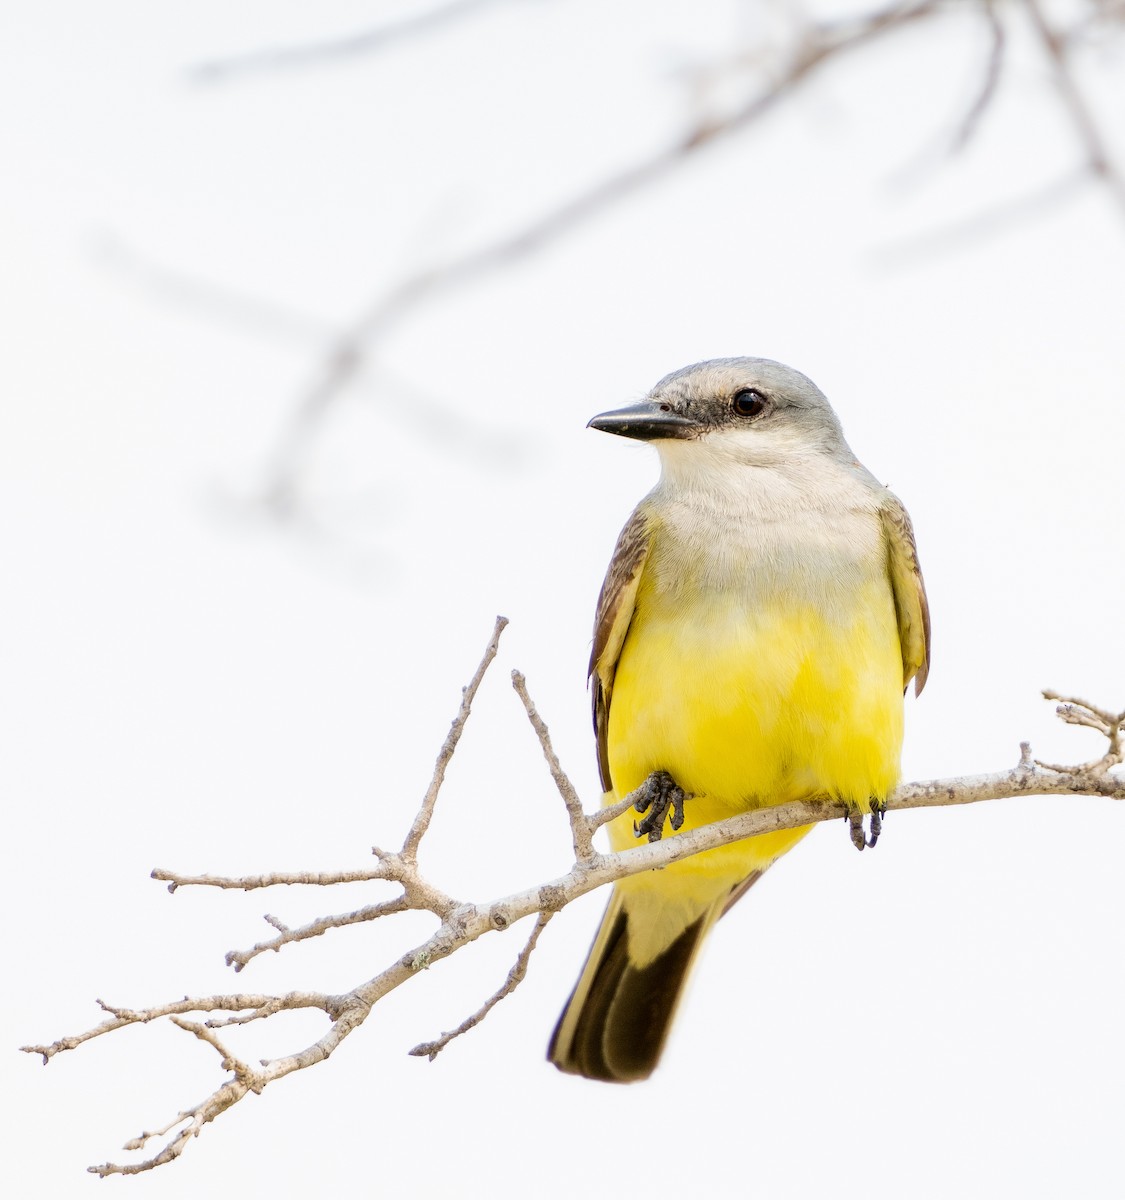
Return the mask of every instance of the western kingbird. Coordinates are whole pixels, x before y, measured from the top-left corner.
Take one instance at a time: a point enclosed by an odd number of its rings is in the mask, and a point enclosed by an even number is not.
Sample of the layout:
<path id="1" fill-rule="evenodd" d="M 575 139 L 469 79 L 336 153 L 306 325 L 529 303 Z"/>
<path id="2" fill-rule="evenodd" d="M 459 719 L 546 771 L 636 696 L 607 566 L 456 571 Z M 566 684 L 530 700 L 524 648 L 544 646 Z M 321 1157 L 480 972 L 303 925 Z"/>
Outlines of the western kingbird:
<path id="1" fill-rule="evenodd" d="M 871 813 L 873 827 L 899 778 L 904 691 L 912 678 L 920 694 L 929 668 L 929 615 L 910 520 L 901 502 L 857 461 L 825 396 L 805 375 L 769 359 L 731 358 L 698 363 L 667 375 L 641 403 L 592 418 L 592 428 L 654 443 L 661 461 L 661 479 L 634 511 L 618 540 L 598 601 L 590 673 L 601 779 L 608 805 L 644 785 L 648 814 L 636 827 L 624 816 L 609 825 L 612 846 L 622 850 L 643 833 L 659 838 L 669 808 L 673 828 L 696 828 L 749 809 L 820 797 L 848 804 L 862 849 L 862 814 Z M 647 1078 L 658 1062 L 684 983 L 706 932 L 761 874 L 808 831 L 809 826 L 750 838 L 617 883 L 580 978 L 557 1025 L 547 1054 L 560 1069 L 595 1079 L 624 1082 Z"/>

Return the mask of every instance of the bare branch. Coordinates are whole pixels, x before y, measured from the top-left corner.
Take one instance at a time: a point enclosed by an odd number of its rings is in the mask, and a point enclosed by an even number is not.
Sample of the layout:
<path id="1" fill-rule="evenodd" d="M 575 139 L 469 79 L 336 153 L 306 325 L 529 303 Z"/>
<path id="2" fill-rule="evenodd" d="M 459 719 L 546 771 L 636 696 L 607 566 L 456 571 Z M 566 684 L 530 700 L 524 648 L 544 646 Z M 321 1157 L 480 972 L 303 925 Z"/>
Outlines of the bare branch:
<path id="1" fill-rule="evenodd" d="M 480 1023 L 500 1000 L 511 994 L 525 977 L 530 959 L 541 933 L 553 916 L 553 912 L 541 912 L 538 916 L 532 932 L 509 973 L 504 984 L 472 1015 L 460 1024 L 455 1030 L 443 1033 L 438 1039 L 417 1045 L 408 1052 L 411 1056 L 427 1057 L 431 1062 L 452 1041 Z"/>
<path id="2" fill-rule="evenodd" d="M 87 1168 L 88 1172 L 104 1178 L 114 1174 L 131 1175 L 143 1173 L 173 1161 L 180 1156 L 191 1140 L 202 1132 L 203 1127 L 240 1100 L 251 1090 L 247 1084 L 237 1079 L 232 1079 L 223 1085 L 198 1105 L 181 1113 L 171 1122 L 159 1130 L 143 1133 L 138 1137 L 125 1143 L 124 1149 L 132 1151 L 140 1150 L 152 1136 L 162 1136 L 186 1120 L 187 1125 L 155 1155 L 138 1163 L 120 1165 L 109 1162 Z"/>
<path id="3" fill-rule="evenodd" d="M 81 1034 L 62 1038 L 48 1045 L 28 1045 L 20 1047 L 23 1052 L 40 1055 L 45 1066 L 52 1057 L 64 1051 L 71 1050 L 94 1038 L 134 1024 L 145 1024 L 162 1017 L 195 1012 L 224 1011 L 237 1012 L 247 1009 L 258 1011 L 270 1010 L 274 1011 L 319 1008 L 331 1015 L 333 1008 L 330 998 L 318 993 L 292 992 L 279 996 L 260 994 L 236 994 L 182 999 L 145 1009 L 137 1010 L 112 1006 L 98 999 L 99 1008 L 111 1015 L 111 1019 Z"/>
<path id="4" fill-rule="evenodd" d="M 698 853 L 748 837 L 850 816 L 846 804 L 816 798 L 749 811 L 725 820 L 611 854 L 583 856 L 581 847 L 606 817 L 571 813 L 576 859 L 567 874 L 490 902 L 459 904 L 423 879 L 412 857 L 378 850 L 383 878 L 402 884 L 404 896 L 371 908 L 386 916 L 391 905 L 427 909 L 440 915 L 441 925 L 429 938 L 344 995 L 296 992 L 278 996 L 246 994 L 182 999 L 149 1009 L 133 1010 L 101 1005 L 111 1018 L 91 1031 L 47 1045 L 23 1047 L 48 1061 L 56 1054 L 121 1027 L 166 1017 L 221 1054 L 224 1069 L 232 1073 L 207 1098 L 158 1130 L 131 1141 L 126 1148 L 140 1150 L 151 1137 L 173 1134 L 157 1153 L 135 1165 L 104 1164 L 90 1169 L 100 1175 L 142 1172 L 176 1159 L 203 1127 L 249 1093 L 258 1093 L 278 1079 L 326 1060 L 367 1018 L 380 999 L 487 932 L 505 930 L 526 916 L 537 916 L 535 928 L 502 987 L 457 1029 L 411 1052 L 433 1058 L 452 1039 L 474 1026 L 523 979 L 538 937 L 554 912 L 593 889 L 640 872 L 659 869 Z M 1125 713 L 1118 715 L 1072 698 L 1059 707 L 1061 719 L 1103 732 L 1112 745 L 1108 756 L 1087 767 L 1051 770 L 1033 763 L 1029 746 L 1022 744 L 1018 766 L 996 774 L 928 781 L 900 786 L 886 802 L 885 811 L 953 805 L 1024 795 L 1086 795 L 1125 800 L 1125 776 L 1110 774 L 1108 758 L 1119 755 Z M 304 1007 L 325 1011 L 331 1024 L 321 1037 L 303 1049 L 253 1068 L 230 1052 L 214 1031 L 230 1029 Z M 546 730 L 520 679 L 515 685 L 555 774 L 557 766 Z M 367 916 L 365 909 L 304 926 L 307 936 Z M 228 1013 L 201 1023 L 182 1019 L 191 1012 Z M 472 688 L 488 665 L 501 627 L 499 623 Z M 610 810 L 620 816 L 636 797 L 631 794 Z M 437 783 L 449 756 L 439 757 Z M 292 932 L 275 920 L 284 940 Z"/>
<path id="5" fill-rule="evenodd" d="M 508 622 L 507 618 L 498 616 L 489 642 L 475 674 L 467 687 L 463 689 L 461 705 L 436 760 L 433 776 L 418 813 L 404 841 L 401 854 L 410 863 L 416 858 L 418 847 L 429 826 L 446 770 L 458 743 L 471 710 L 471 705 L 486 671 L 498 652 L 499 639 Z"/>

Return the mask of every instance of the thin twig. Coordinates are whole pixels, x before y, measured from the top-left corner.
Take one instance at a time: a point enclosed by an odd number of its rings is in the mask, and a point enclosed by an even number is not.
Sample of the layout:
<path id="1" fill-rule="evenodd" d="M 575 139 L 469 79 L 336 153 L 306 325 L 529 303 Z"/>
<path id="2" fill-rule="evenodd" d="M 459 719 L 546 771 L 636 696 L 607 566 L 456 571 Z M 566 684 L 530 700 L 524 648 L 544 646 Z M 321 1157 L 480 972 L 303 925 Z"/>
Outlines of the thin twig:
<path id="1" fill-rule="evenodd" d="M 317 1008 L 331 1014 L 333 1007 L 331 998 L 319 993 L 292 992 L 279 996 L 260 994 L 234 994 L 205 997 L 188 997 L 146 1009 L 137 1010 L 114 1006 L 98 1000 L 97 1005 L 112 1018 L 78 1035 L 63 1037 L 50 1044 L 21 1046 L 21 1051 L 41 1056 L 45 1065 L 57 1054 L 74 1049 L 92 1039 L 128 1026 L 148 1023 L 163 1017 L 196 1012 L 259 1010 L 269 1007 L 290 1010 L 305 1008 Z"/>
<path id="2" fill-rule="evenodd" d="M 149 873 L 152 879 L 169 882 L 168 892 L 173 893 L 180 887 L 197 886 L 211 887 L 219 889 L 248 891 L 271 887 L 299 885 L 321 887 L 360 882 L 367 882 L 390 879 L 387 869 L 380 864 L 375 867 L 334 872 L 276 872 L 240 877 L 215 876 L 210 874 L 189 875 L 158 868 Z"/>
<path id="3" fill-rule="evenodd" d="M 512 676 L 513 687 L 522 702 L 530 723 L 537 736 L 552 777 L 565 805 L 570 823 L 575 860 L 580 863 L 591 862 L 596 856 L 592 844 L 590 824 L 584 812 L 577 791 L 562 768 L 551 742 L 548 729 L 537 710 L 529 694 L 525 678 L 521 672 L 513 669 Z"/>
<path id="4" fill-rule="evenodd" d="M 408 1052 L 411 1056 L 426 1057 L 431 1061 L 452 1041 L 480 1023 L 500 1000 L 511 994 L 525 978 L 530 958 L 541 933 L 553 916 L 554 912 L 540 912 L 529 938 L 509 972 L 505 982 L 478 1010 L 464 1021 L 453 1031 L 445 1032 L 435 1040 L 417 1045 Z"/>
<path id="5" fill-rule="evenodd" d="M 246 1083 L 238 1079 L 230 1079 L 198 1105 L 181 1113 L 161 1130 L 143 1133 L 138 1137 L 126 1142 L 123 1148 L 130 1151 L 140 1150 L 152 1136 L 161 1136 L 185 1121 L 189 1122 L 185 1128 L 156 1154 L 138 1163 L 128 1164 L 105 1163 L 87 1168 L 88 1172 L 104 1178 L 114 1174 L 131 1175 L 143 1173 L 176 1160 L 205 1126 L 244 1097 L 251 1090 Z"/>
<path id="6" fill-rule="evenodd" d="M 246 950 L 230 951 L 225 956 L 226 963 L 238 972 L 257 956 L 268 951 L 278 952 L 284 946 L 320 936 L 329 930 L 373 921 L 385 916 L 397 914 L 414 908 L 405 895 L 387 901 L 367 906 L 351 912 L 318 918 L 300 927 L 291 929 L 284 926 L 267 916 L 267 920 L 280 930 L 278 936 L 259 943 Z"/>
<path id="7" fill-rule="evenodd" d="M 230 1052 L 220 1039 L 213 1025 L 189 1021 L 177 1016 L 170 1017 L 172 1024 L 212 1047 L 220 1056 L 222 1068 L 231 1071 L 237 1078 L 249 1082 L 255 1079 L 256 1073 L 245 1063 Z"/>
<path id="8" fill-rule="evenodd" d="M 475 673 L 468 686 L 463 689 L 461 705 L 438 755 L 432 778 L 417 815 L 404 841 L 401 853 L 403 858 L 411 862 L 416 858 L 418 847 L 429 826 L 446 770 L 462 734 L 471 710 L 471 706 L 486 671 L 498 652 L 499 639 L 508 622 L 507 617 L 497 616 L 491 637 Z"/>
<path id="9" fill-rule="evenodd" d="M 643 784 L 624 798 L 613 804 L 591 813 L 585 813 L 573 784 L 562 768 L 551 742 L 548 729 L 529 694 L 525 677 L 516 669 L 512 673 L 513 687 L 519 696 L 547 761 L 553 779 L 566 807 L 570 825 L 575 862 L 581 865 L 592 865 L 600 859 L 592 844 L 593 835 L 598 829 L 631 809 L 643 812 L 649 801 Z M 644 801 L 638 809 L 636 804 L 643 796 Z"/>

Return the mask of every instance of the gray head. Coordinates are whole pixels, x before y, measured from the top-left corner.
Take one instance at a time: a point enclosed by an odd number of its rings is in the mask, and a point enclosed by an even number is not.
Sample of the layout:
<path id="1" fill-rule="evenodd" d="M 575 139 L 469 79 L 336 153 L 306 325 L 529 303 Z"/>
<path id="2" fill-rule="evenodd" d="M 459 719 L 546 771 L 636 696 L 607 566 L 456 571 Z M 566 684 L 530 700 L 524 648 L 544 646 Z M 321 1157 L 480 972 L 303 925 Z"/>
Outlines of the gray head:
<path id="1" fill-rule="evenodd" d="M 666 462 L 671 458 L 707 456 L 752 466 L 767 466 L 812 454 L 850 455 L 838 419 L 822 392 L 803 374 L 769 359 L 741 357 L 710 360 L 683 368 L 664 377 L 639 404 L 598 415 L 588 423 L 593 428 L 654 443 Z"/>

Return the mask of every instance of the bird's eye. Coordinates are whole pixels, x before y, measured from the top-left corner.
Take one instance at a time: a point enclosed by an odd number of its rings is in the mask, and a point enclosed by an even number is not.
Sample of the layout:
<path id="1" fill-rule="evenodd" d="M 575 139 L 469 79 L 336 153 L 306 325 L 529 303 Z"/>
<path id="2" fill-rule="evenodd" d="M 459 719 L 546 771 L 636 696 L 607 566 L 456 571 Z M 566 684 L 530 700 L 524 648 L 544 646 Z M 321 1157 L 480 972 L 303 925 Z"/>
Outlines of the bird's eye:
<path id="1" fill-rule="evenodd" d="M 752 418 L 760 416 L 768 408 L 768 402 L 765 396 L 759 391 L 755 389 L 742 389 L 732 397 L 732 409 L 736 415 L 746 418 Z"/>

